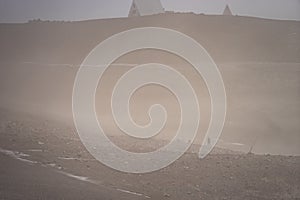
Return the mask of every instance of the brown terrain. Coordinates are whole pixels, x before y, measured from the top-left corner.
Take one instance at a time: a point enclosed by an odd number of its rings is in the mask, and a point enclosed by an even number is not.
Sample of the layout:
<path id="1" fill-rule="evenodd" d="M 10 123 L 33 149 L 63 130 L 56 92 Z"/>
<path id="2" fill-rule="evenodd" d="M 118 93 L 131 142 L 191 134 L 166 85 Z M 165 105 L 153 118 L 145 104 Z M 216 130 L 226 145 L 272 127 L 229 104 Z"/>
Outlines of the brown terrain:
<path id="1" fill-rule="evenodd" d="M 0 24 L 0 163 L 0 199 L 300 199 L 300 21 L 283 21 L 233 16 L 211 16 L 188 14 L 167 14 L 135 18 L 93 20 L 78 22 L 34 22 L 23 24 Z M 111 90 L 120 76 L 137 64 L 152 62 L 168 64 L 186 76 L 193 86 L 200 101 L 201 118 L 200 129 L 193 145 L 186 154 L 169 166 L 156 172 L 144 174 L 129 174 L 116 171 L 107 167 L 94 159 L 87 151 L 81 142 L 73 124 L 72 113 L 72 90 L 76 74 L 82 61 L 93 48 L 102 41 L 112 35 L 128 29 L 147 26 L 170 28 L 186 34 L 201 43 L 216 62 L 223 77 L 227 96 L 227 116 L 223 132 L 217 146 L 210 155 L 201 160 L 196 156 L 209 122 L 210 112 L 209 96 L 203 80 L 186 61 L 170 53 L 154 50 L 137 51 L 124 55 L 115 61 L 105 74 L 98 87 L 96 98 L 96 107 L 98 116 L 111 140 L 124 149 L 139 152 L 151 151 L 165 145 L 172 137 L 178 125 L 180 114 L 175 96 L 159 86 L 146 86 L 135 93 L 131 102 L 132 116 L 137 123 L 145 125 L 148 121 L 147 111 L 150 105 L 158 102 L 164 105 L 169 115 L 167 123 L 161 134 L 147 141 L 130 138 L 121 133 L 113 121 L 110 106 Z"/>

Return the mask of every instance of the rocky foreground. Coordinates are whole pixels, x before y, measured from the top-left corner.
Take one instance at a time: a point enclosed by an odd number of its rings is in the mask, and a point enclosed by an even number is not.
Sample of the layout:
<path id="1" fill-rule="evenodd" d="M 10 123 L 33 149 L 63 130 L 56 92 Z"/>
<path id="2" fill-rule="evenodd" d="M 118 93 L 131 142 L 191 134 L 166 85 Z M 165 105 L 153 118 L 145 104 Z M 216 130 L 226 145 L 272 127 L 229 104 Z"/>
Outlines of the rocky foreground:
<path id="1" fill-rule="evenodd" d="M 10 114 L 6 112 L 1 112 L 0 129 L 0 199 L 137 199 L 248 199 L 300 199 L 300 157 L 294 157 L 246 154 L 236 153 L 218 149 L 203 160 L 199 160 L 196 154 L 190 151 L 171 165 L 159 171 L 146 174 L 127 174 L 110 169 L 94 159 L 86 150 L 79 139 L 73 127 L 62 123 L 24 115 Z"/>

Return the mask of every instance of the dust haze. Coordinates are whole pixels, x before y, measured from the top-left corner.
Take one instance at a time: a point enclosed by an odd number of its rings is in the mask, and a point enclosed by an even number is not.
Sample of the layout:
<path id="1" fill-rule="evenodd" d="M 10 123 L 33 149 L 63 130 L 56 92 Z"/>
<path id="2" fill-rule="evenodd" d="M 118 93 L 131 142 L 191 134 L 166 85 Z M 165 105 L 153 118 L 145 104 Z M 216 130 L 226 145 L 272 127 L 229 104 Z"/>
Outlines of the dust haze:
<path id="1" fill-rule="evenodd" d="M 69 22 L 45 20 L 34 20 L 24 23 L 0 23 L 0 157 L 1 161 L 0 174 L 0 199 L 196 199 L 300 199 L 300 179 L 299 175 L 300 157 L 300 21 L 267 19 L 235 15 L 231 6 L 231 14 L 211 15 L 168 11 L 151 15 Z M 133 120 L 141 126 L 149 123 L 148 109 L 152 104 L 160 103 L 165 107 L 168 117 L 166 124 L 161 133 L 148 140 L 132 138 L 125 134 L 117 127 L 112 114 L 110 101 L 114 86 L 123 74 L 136 66 L 147 63 L 160 63 L 171 66 L 185 76 L 191 83 L 199 100 L 201 119 L 197 136 L 189 150 L 178 160 L 169 166 L 158 171 L 145 174 L 128 174 L 116 171 L 104 165 L 91 156 L 80 140 L 74 125 L 72 110 L 72 95 L 75 78 L 82 62 L 92 49 L 102 41 L 115 34 L 128 30 L 142 27 L 161 27 L 175 30 L 190 36 L 204 47 L 216 63 L 223 78 L 227 99 L 227 113 L 223 131 L 213 152 L 201 161 L 196 155 L 202 143 L 210 121 L 211 113 L 211 104 L 208 90 L 203 79 L 187 61 L 169 52 L 150 49 L 134 51 L 120 57 L 111 64 L 98 84 L 95 100 L 96 114 L 109 138 L 120 148 L 133 152 L 141 153 L 150 152 L 162 147 L 172 140 L 180 122 L 180 108 L 176 96 L 165 88 L 157 85 L 148 85 L 141 88 L 134 93 L 130 102 L 130 110 Z"/>

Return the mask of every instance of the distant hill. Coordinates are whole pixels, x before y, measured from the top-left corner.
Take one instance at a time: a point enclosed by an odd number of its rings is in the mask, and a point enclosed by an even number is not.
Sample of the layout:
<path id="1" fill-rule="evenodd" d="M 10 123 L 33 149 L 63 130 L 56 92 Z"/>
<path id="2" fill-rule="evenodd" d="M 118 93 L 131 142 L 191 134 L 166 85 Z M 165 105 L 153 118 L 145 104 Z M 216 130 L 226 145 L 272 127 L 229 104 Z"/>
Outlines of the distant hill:
<path id="1" fill-rule="evenodd" d="M 132 18 L 108 19 L 95 20 L 76 22 L 45 22 L 39 21 L 22 24 L 0 24 L 0 61 L 4 62 L 17 61 L 31 61 L 53 63 L 59 63 L 80 64 L 82 60 L 93 47 L 103 40 L 112 35 L 132 28 L 148 26 L 166 27 L 180 31 L 190 36 L 200 42 L 217 62 L 300 62 L 300 22 L 271 20 L 247 17 L 229 16 L 209 16 L 203 15 L 170 13 L 168 14 L 142 17 Z"/>

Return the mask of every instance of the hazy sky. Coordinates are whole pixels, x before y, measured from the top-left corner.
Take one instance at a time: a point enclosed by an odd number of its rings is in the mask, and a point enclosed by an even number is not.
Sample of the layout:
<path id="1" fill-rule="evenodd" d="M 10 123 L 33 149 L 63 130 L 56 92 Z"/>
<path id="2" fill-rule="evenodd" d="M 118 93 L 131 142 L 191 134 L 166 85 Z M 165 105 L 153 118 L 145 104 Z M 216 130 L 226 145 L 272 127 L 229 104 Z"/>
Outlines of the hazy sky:
<path id="1" fill-rule="evenodd" d="M 45 20 L 79 20 L 103 18 L 127 17 L 132 0 L 0 0 L 0 22 L 25 22 L 31 19 L 35 19 L 39 18 Z M 300 0 L 161 0 L 163 7 L 167 10 L 173 11 L 190 12 L 210 14 L 220 14 L 224 9 L 226 4 L 228 3 L 234 15 L 239 15 L 256 16 L 260 17 L 278 19 L 289 19 L 300 20 Z"/>

